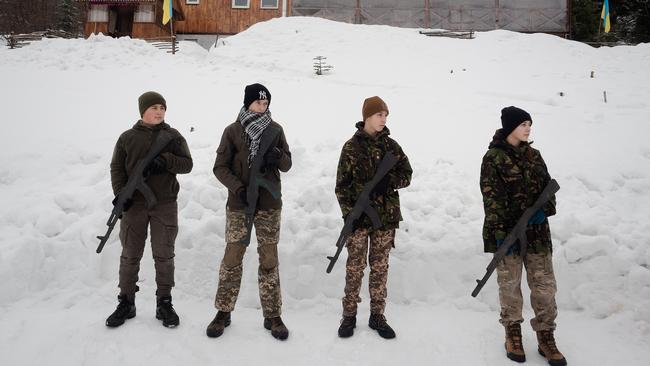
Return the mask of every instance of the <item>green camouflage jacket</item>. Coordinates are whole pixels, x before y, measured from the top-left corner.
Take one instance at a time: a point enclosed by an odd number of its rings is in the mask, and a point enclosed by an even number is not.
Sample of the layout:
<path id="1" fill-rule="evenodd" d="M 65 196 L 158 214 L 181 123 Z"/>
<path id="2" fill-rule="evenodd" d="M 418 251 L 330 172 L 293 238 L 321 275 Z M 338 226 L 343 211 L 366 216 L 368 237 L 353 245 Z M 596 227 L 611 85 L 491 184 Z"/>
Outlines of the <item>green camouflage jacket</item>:
<path id="1" fill-rule="evenodd" d="M 496 252 L 496 239 L 503 239 L 509 232 L 526 209 L 532 205 L 551 179 L 544 161 L 539 151 L 531 147 L 529 143 L 523 143 L 518 147 L 511 146 L 501 134 L 501 130 L 497 130 L 482 161 L 481 169 L 480 186 L 483 197 L 485 216 L 483 230 L 484 252 Z M 548 220 L 544 220 L 543 224 L 535 225 L 529 225 L 527 229 L 528 253 L 550 253 L 552 249 L 551 235 Z M 555 201 L 555 196 L 542 208 L 547 217 L 556 214 Z M 518 252 L 517 246 L 514 252 Z"/>
<path id="2" fill-rule="evenodd" d="M 390 131 L 386 127 L 373 138 L 363 131 L 364 122 L 356 123 L 357 133 L 343 145 L 338 166 L 335 192 L 344 218 L 351 211 L 365 184 L 372 179 L 385 153 L 389 151 L 398 158 L 398 162 L 389 172 L 389 192 L 383 196 L 371 197 L 371 206 L 377 211 L 382 223 L 380 230 L 396 229 L 402 219 L 400 208 L 399 195 L 397 190 L 409 186 L 412 174 L 412 169 L 407 157 L 398 143 L 389 137 Z M 364 214 L 362 221 L 359 225 L 360 228 L 367 228 L 372 230 L 371 220 Z"/>

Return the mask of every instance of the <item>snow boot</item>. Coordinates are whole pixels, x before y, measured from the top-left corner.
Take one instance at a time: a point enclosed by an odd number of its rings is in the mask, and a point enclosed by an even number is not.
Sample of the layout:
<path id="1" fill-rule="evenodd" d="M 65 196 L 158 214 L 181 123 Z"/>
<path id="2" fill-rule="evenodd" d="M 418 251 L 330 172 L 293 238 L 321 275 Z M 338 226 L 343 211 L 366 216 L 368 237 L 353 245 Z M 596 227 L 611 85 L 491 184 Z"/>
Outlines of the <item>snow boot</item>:
<path id="1" fill-rule="evenodd" d="M 522 340 L 521 326 L 517 323 L 505 327 L 506 334 L 505 343 L 506 354 L 509 359 L 519 363 L 522 363 L 526 361 Z"/>
<path id="2" fill-rule="evenodd" d="M 208 326 L 206 330 L 206 334 L 208 337 L 215 338 L 220 336 L 223 334 L 225 327 L 228 327 L 231 323 L 231 312 L 226 312 L 219 311 L 215 317 Z"/>
<path id="3" fill-rule="evenodd" d="M 179 318 L 174 309 L 172 303 L 172 296 L 164 296 L 157 299 L 156 319 L 162 320 L 163 326 L 170 328 L 175 327 L 179 325 Z"/>
<path id="4" fill-rule="evenodd" d="M 395 338 L 396 335 L 393 329 L 387 324 L 385 316 L 382 314 L 371 314 L 369 318 L 369 327 L 372 329 L 377 331 L 380 336 L 386 339 L 390 339 Z"/>
<path id="5" fill-rule="evenodd" d="M 288 338 L 289 332 L 287 328 L 284 324 L 280 316 L 276 317 L 270 318 L 265 318 L 263 324 L 265 329 L 270 330 L 273 337 L 280 340 L 285 340 Z"/>
<path id="6" fill-rule="evenodd" d="M 538 346 L 538 351 L 541 355 L 547 359 L 548 363 L 552 366 L 564 366 L 568 364 L 562 353 L 558 349 L 555 342 L 554 335 L 552 330 L 545 330 L 537 332 Z"/>
<path id="7" fill-rule="evenodd" d="M 106 320 L 106 326 L 111 327 L 117 327 L 123 324 L 126 319 L 130 319 L 136 316 L 136 309 L 134 301 L 128 299 L 126 295 L 119 295 L 118 300 L 119 302 L 116 309 Z"/>
<path id="8" fill-rule="evenodd" d="M 354 333 L 354 329 L 356 326 L 356 316 L 343 316 L 338 332 L 339 337 L 343 338 L 347 338 L 352 336 Z"/>

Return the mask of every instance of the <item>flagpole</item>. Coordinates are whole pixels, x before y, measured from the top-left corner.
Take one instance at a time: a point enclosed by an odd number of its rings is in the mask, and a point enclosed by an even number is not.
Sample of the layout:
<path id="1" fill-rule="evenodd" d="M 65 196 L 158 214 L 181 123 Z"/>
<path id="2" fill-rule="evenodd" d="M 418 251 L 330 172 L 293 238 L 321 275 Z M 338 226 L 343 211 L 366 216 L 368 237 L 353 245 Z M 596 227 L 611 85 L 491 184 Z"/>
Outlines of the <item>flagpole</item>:
<path id="1" fill-rule="evenodd" d="M 172 52 L 173 56 L 175 54 L 176 46 L 176 40 L 174 32 L 173 23 L 173 15 L 170 20 L 170 26 L 172 41 Z"/>

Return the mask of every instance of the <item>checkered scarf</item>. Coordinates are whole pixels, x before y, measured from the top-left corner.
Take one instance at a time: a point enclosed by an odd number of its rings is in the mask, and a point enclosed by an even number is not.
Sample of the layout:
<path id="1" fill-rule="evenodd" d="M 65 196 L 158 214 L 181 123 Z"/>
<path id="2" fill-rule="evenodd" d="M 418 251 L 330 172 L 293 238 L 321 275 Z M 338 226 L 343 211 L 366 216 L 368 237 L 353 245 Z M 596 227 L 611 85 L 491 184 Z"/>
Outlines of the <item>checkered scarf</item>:
<path id="1" fill-rule="evenodd" d="M 249 148 L 248 165 L 251 166 L 254 158 L 257 154 L 260 144 L 261 136 L 264 131 L 272 121 L 271 114 L 269 110 L 263 113 L 258 113 L 247 110 L 244 106 L 241 108 L 238 118 L 244 129 L 246 141 Z"/>

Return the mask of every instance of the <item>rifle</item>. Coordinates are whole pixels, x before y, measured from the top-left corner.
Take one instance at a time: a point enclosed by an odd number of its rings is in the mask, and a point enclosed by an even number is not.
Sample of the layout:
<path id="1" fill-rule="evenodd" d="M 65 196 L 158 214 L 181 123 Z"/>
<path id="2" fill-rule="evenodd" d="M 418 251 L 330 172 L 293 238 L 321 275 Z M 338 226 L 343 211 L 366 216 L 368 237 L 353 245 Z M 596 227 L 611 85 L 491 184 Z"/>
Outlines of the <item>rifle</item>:
<path id="1" fill-rule="evenodd" d="M 520 250 L 522 258 L 525 258 L 528 244 L 526 233 L 528 222 L 533 215 L 547 202 L 552 198 L 555 193 L 559 191 L 560 187 L 555 179 L 551 179 L 533 205 L 526 209 L 515 225 L 494 254 L 492 261 L 488 265 L 486 269 L 486 273 L 481 280 L 476 279 L 477 285 L 471 294 L 475 298 L 496 268 L 498 263 L 506 256 L 512 246 L 519 242 Z"/>
<path id="2" fill-rule="evenodd" d="M 259 138 L 261 139 L 258 151 L 252 162 L 250 169 L 249 180 L 247 188 L 247 205 L 244 211 L 245 213 L 246 236 L 239 242 L 247 246 L 250 244 L 251 236 L 260 187 L 265 188 L 277 201 L 281 196 L 280 188 L 277 183 L 264 178 L 262 169 L 264 165 L 264 156 L 281 130 L 268 126 Z"/>
<path id="3" fill-rule="evenodd" d="M 380 163 L 374 176 L 364 187 L 362 191 L 359 195 L 353 208 L 345 218 L 344 225 L 341 231 L 338 239 L 336 243 L 337 250 L 334 256 L 327 256 L 330 262 L 326 270 L 327 273 L 330 273 L 348 239 L 353 231 L 353 225 L 354 221 L 360 218 L 364 212 L 370 219 L 374 228 L 377 229 L 381 227 L 381 221 L 375 209 L 370 206 L 370 194 L 377 184 L 393 167 L 398 162 L 398 158 L 391 153 L 387 152 Z"/>
<path id="4" fill-rule="evenodd" d="M 114 206 L 107 222 L 108 230 L 104 236 L 96 236 L 101 241 L 95 252 L 100 254 L 118 220 L 122 217 L 124 206 L 127 200 L 131 199 L 136 190 L 140 191 L 143 195 L 146 201 L 146 206 L 149 209 L 155 206 L 157 202 L 155 195 L 150 188 L 145 182 L 148 177 L 144 177 L 144 170 L 174 138 L 170 133 L 164 131 L 160 131 L 153 142 L 151 147 L 146 156 L 138 161 L 126 184 L 119 192 Z"/>

